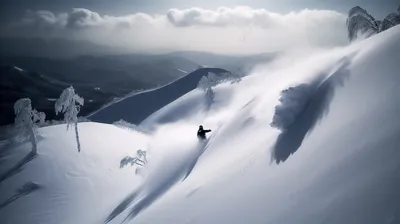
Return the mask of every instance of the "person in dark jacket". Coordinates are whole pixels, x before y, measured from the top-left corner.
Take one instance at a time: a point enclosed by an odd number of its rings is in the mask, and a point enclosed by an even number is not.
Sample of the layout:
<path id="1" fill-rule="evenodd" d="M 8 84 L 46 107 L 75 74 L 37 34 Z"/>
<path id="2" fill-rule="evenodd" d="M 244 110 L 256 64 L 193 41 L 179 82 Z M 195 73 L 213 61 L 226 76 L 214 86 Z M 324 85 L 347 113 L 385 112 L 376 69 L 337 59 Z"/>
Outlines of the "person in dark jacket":
<path id="1" fill-rule="evenodd" d="M 198 138 L 203 140 L 206 139 L 206 134 L 207 132 L 211 132 L 210 128 L 209 130 L 207 130 L 203 129 L 203 126 L 201 125 L 200 124 L 199 129 L 197 132 L 197 136 Z"/>

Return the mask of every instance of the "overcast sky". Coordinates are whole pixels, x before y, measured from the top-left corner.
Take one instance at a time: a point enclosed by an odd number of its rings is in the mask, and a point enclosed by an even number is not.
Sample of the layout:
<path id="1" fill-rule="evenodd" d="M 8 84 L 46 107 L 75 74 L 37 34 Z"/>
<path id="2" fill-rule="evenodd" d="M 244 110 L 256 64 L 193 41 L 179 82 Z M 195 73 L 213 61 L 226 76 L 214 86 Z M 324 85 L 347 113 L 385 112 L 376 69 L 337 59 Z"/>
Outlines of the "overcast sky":
<path id="1" fill-rule="evenodd" d="M 347 11 L 353 6 L 359 5 L 364 8 L 377 19 L 381 19 L 386 15 L 397 10 L 399 0 L 256 0 L 142 0 L 4 0 L 0 0 L 0 16 L 2 35 L 36 36 L 43 37 L 61 37 L 69 39 L 83 39 L 109 45 L 121 46 L 134 50 L 148 51 L 197 50 L 212 51 L 220 53 L 256 53 L 281 50 L 301 45 L 308 46 L 328 47 L 347 44 L 347 37 L 345 23 Z"/>

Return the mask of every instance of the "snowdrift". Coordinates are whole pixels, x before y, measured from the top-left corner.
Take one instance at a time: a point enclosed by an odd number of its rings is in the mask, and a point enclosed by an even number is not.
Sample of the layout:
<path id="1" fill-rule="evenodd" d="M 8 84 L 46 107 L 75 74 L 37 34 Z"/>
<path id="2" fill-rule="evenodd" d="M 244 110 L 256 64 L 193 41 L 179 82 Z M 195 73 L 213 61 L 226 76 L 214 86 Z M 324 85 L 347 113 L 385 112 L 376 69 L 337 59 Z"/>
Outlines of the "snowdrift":
<path id="1" fill-rule="evenodd" d="M 203 76 L 207 76 L 209 72 L 217 74 L 226 73 L 229 71 L 217 68 L 201 68 L 171 83 L 159 88 L 153 90 L 141 92 L 110 105 L 88 116 L 89 119 L 96 122 L 107 123 L 112 123 L 121 119 L 134 124 L 138 124 L 148 116 L 192 90 L 196 88 L 199 81 Z"/>

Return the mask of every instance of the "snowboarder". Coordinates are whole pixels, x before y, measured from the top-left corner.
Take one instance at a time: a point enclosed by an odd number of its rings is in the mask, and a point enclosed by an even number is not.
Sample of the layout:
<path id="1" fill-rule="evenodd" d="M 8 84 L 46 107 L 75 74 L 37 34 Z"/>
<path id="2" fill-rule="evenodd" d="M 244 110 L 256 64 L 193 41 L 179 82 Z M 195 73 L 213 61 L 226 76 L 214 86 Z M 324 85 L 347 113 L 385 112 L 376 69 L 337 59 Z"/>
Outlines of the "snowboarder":
<path id="1" fill-rule="evenodd" d="M 202 140 L 205 140 L 206 138 L 206 134 L 207 132 L 211 132 L 211 129 L 205 130 L 201 124 L 199 127 L 199 130 L 197 132 L 197 137 Z"/>

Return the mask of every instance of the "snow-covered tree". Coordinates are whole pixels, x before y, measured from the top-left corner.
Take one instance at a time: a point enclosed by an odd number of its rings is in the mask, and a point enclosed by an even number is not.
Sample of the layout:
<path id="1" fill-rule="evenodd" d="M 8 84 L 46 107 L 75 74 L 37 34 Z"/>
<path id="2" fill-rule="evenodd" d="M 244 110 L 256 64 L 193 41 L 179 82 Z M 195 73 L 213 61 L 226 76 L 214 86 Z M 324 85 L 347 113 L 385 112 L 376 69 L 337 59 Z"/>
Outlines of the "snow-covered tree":
<path id="1" fill-rule="evenodd" d="M 396 12 L 398 13 L 392 13 L 387 16 L 380 24 L 379 31 L 380 32 L 384 31 L 392 27 L 400 24 L 400 12 Z"/>
<path id="2" fill-rule="evenodd" d="M 365 35 L 367 38 L 377 33 L 382 32 L 396 25 L 400 24 L 400 6 L 397 13 L 391 13 L 382 21 L 377 20 L 364 9 L 358 6 L 356 6 L 349 10 L 348 18 L 346 22 L 348 30 L 348 37 L 350 41 L 354 40 L 360 35 Z"/>
<path id="3" fill-rule="evenodd" d="M 83 98 L 76 94 L 74 88 L 71 86 L 63 91 L 60 96 L 57 100 L 55 104 L 55 110 L 56 114 L 61 113 L 65 114 L 64 115 L 64 120 L 67 124 L 67 131 L 69 127 L 69 125 L 74 124 L 75 128 L 76 139 L 77 143 L 78 151 L 79 153 L 81 148 L 80 145 L 78 129 L 78 118 L 77 116 L 80 110 L 80 106 L 83 106 L 84 102 Z"/>
<path id="4" fill-rule="evenodd" d="M 208 104 L 209 103 L 213 102 L 215 95 L 215 94 L 212 88 L 213 87 L 217 86 L 219 84 L 227 82 L 236 83 L 241 81 L 241 77 L 240 76 L 229 73 L 225 73 L 218 75 L 210 72 L 209 71 L 208 76 L 203 76 L 200 80 L 197 87 L 205 92 L 205 96 L 207 100 Z"/>
<path id="5" fill-rule="evenodd" d="M 137 156 L 135 157 L 127 156 L 123 158 L 120 162 L 120 168 L 122 168 L 129 164 L 132 166 L 136 164 L 139 167 L 136 167 L 135 174 L 140 174 L 141 170 L 141 166 L 142 168 L 147 162 L 147 160 L 146 151 L 139 149 L 137 152 Z"/>
<path id="6" fill-rule="evenodd" d="M 215 94 L 212 88 L 215 84 L 212 76 L 208 75 L 210 76 L 203 76 L 200 80 L 198 84 L 198 88 L 204 91 L 205 92 L 205 96 L 208 104 L 211 105 L 211 104 L 214 100 Z"/>
<path id="7" fill-rule="evenodd" d="M 122 119 L 120 119 L 120 120 L 113 123 L 113 125 L 118 126 L 116 127 L 127 129 L 133 131 L 139 132 L 143 134 L 148 134 L 145 130 L 137 125 L 130 123 Z"/>
<path id="8" fill-rule="evenodd" d="M 147 152 L 143 150 L 140 150 L 140 148 L 137 152 L 137 157 L 141 162 L 142 160 L 143 164 L 147 163 Z"/>
<path id="9" fill-rule="evenodd" d="M 296 86 L 287 88 L 281 92 L 279 100 L 280 104 L 276 106 L 272 121 L 270 124 L 270 126 L 278 129 L 283 131 L 290 127 L 298 118 L 299 114 L 304 110 L 311 99 L 311 96 L 316 92 L 316 87 L 312 85 L 308 84 L 301 84 Z"/>
<path id="10" fill-rule="evenodd" d="M 203 76 L 200 80 L 197 86 L 197 88 L 198 88 L 204 91 L 209 88 L 211 87 L 211 85 L 208 77 L 207 76 Z"/>
<path id="11" fill-rule="evenodd" d="M 211 72 L 209 72 L 207 76 L 203 76 L 199 82 L 198 84 L 198 88 L 204 90 L 204 91 L 211 87 L 214 87 L 218 85 L 223 83 L 230 82 L 231 84 L 236 83 L 241 81 L 241 77 L 237 75 L 230 73 L 224 73 L 217 75 Z"/>
<path id="12" fill-rule="evenodd" d="M 357 6 L 350 9 L 346 23 L 348 30 L 348 37 L 351 41 L 357 38 L 358 35 L 361 34 L 365 35 L 368 37 L 379 32 L 379 25 L 377 21 L 364 9 L 358 6 Z"/>
<path id="13" fill-rule="evenodd" d="M 22 141 L 29 139 L 32 145 L 32 153 L 37 154 L 37 129 L 38 127 L 36 123 L 44 123 L 45 119 L 45 113 L 39 112 L 35 109 L 32 109 L 31 102 L 30 98 L 21 98 L 15 102 L 14 107 L 14 112 L 16 116 L 15 119 L 14 125 L 17 131 L 16 139 Z"/>

